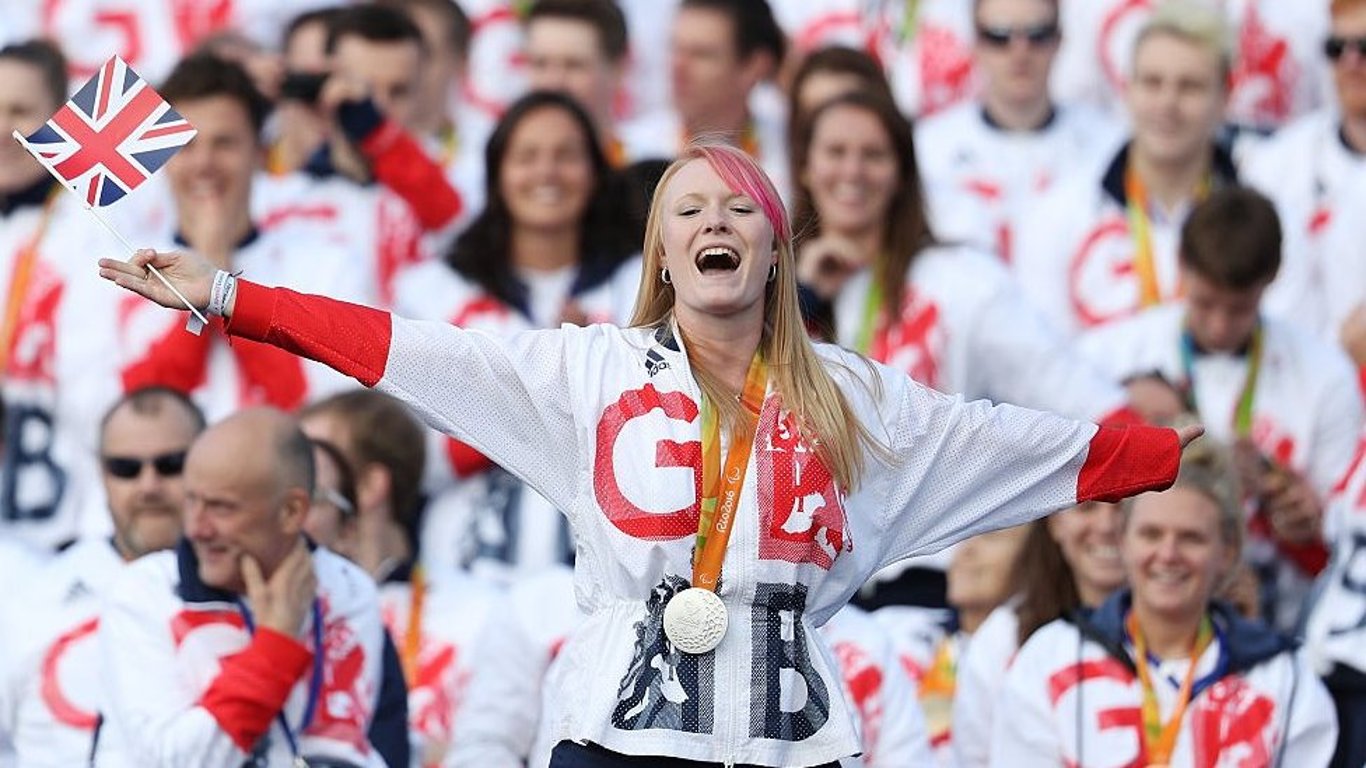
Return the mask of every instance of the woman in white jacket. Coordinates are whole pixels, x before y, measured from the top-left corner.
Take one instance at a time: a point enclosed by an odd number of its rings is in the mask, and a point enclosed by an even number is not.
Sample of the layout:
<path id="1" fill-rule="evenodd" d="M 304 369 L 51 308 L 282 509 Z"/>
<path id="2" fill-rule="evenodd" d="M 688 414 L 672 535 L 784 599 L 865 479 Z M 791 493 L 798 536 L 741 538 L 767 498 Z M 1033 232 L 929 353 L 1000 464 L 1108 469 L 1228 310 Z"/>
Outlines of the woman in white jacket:
<path id="1" fill-rule="evenodd" d="M 1337 725 L 1326 689 L 1288 640 L 1264 624 L 1243 620 L 1230 606 L 1214 599 L 1219 587 L 1235 572 L 1241 549 L 1242 503 L 1229 457 L 1211 447 L 1186 455 L 1174 488 L 1162 493 L 1143 494 L 1126 505 L 1120 547 L 1129 584 L 1096 608 L 1047 624 L 1026 642 L 1011 667 L 997 708 L 1003 715 L 995 718 L 990 765 L 1014 768 L 1037 766 L 1190 766 L 1201 768 L 1326 766 L 1334 750 Z"/>
<path id="2" fill-rule="evenodd" d="M 938 548 L 981 531 L 1016 524 L 1091 497 L 1113 499 L 1172 482 L 1182 445 L 1200 432 L 1139 427 L 1111 430 L 1036 412 L 943 396 L 849 352 L 808 342 L 798 309 L 789 228 L 777 191 L 749 157 L 729 146 L 696 145 L 668 169 L 653 202 L 644 250 L 645 265 L 633 327 L 595 326 L 531 332 L 503 341 L 445 324 L 412 322 L 381 311 L 236 280 L 192 254 L 139 251 L 129 263 L 102 259 L 100 275 L 165 305 L 177 306 L 177 298 L 145 269 L 154 264 L 190 301 L 227 317 L 231 333 L 316 358 L 410 403 L 430 424 L 470 444 L 529 484 L 568 516 L 576 534 L 576 596 L 587 618 L 563 649 L 562 695 L 576 698 L 558 711 L 553 766 L 669 765 L 661 756 L 713 763 L 798 766 L 823 765 L 860 751 L 834 662 L 814 633 L 873 571 L 896 560 Z"/>

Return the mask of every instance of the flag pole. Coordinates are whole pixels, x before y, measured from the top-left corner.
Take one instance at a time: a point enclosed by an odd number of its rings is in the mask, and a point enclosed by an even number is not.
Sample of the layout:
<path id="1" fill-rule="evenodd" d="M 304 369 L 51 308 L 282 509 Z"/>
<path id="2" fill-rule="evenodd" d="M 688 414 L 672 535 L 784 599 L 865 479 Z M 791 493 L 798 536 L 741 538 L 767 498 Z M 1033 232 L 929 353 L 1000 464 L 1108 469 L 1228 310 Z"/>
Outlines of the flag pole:
<path id="1" fill-rule="evenodd" d="M 207 318 L 154 266 L 147 263 L 146 268 L 169 290 L 175 295 L 193 315 L 193 319 L 187 325 L 187 329 L 198 335 L 203 326 L 208 324 Z M 92 206 L 82 199 L 85 209 L 133 255 L 139 250 L 133 245 L 107 220 Z M 71 191 L 52 165 L 40 156 L 17 129 L 11 135 L 64 187 Z"/>

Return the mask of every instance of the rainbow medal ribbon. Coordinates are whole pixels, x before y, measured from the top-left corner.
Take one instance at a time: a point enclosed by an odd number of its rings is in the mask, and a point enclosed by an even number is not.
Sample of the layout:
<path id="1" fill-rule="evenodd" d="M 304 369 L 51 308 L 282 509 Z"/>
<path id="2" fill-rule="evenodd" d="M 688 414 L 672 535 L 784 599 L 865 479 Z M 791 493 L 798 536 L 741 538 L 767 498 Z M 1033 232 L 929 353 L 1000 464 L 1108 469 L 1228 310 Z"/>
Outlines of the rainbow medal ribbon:
<path id="1" fill-rule="evenodd" d="M 678 650 L 695 655 L 711 652 L 719 645 L 728 627 L 727 609 L 716 591 L 725 550 L 730 536 L 753 444 L 759 414 L 767 386 L 767 367 L 757 351 L 748 370 L 741 400 L 743 409 L 732 427 L 724 474 L 720 471 L 720 428 L 715 407 L 704 397 L 702 407 L 703 496 L 700 503 L 699 525 L 694 555 L 692 586 L 674 595 L 665 606 L 663 622 L 666 637 Z"/>

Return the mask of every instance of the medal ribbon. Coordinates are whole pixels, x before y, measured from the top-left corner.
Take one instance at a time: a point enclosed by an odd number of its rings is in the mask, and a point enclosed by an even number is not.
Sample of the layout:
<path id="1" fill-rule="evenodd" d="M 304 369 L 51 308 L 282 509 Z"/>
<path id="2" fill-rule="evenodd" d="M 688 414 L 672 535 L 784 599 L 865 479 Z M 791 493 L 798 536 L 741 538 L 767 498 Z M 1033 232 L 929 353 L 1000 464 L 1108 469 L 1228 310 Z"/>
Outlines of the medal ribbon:
<path id="1" fill-rule="evenodd" d="M 1247 438 L 1251 436 L 1253 406 L 1256 386 L 1262 361 L 1264 343 L 1262 326 L 1260 321 L 1254 329 L 1249 348 L 1246 374 L 1233 416 L 1234 433 L 1241 438 Z M 1188 409 L 1193 413 L 1198 413 L 1195 400 L 1195 381 L 1194 372 L 1195 342 L 1189 330 L 1184 330 L 1181 339 L 1181 355 L 1185 378 L 1183 393 Z"/>
<path id="2" fill-rule="evenodd" d="M 751 453 L 759 414 L 767 386 L 767 366 L 757 351 L 750 364 L 741 398 L 742 412 L 732 428 L 724 475 L 720 472 L 720 431 L 716 408 L 704 396 L 701 410 L 702 432 L 703 488 L 693 566 L 692 587 L 715 591 Z"/>
<path id="3" fill-rule="evenodd" d="M 31 283 L 33 269 L 37 261 L 39 248 L 49 226 L 61 187 L 57 184 L 49 194 L 36 229 L 16 255 L 4 309 L 3 324 L 0 328 L 0 380 L 7 372 L 13 343 L 24 301 Z"/>
<path id="4" fill-rule="evenodd" d="M 1162 298 L 1154 256 L 1148 198 L 1146 188 L 1130 160 L 1125 172 L 1124 184 L 1127 203 L 1126 210 L 1130 231 L 1136 246 L 1134 266 L 1139 282 L 1139 307 L 1145 309 L 1161 302 Z M 1196 199 L 1203 199 L 1208 193 L 1212 185 L 1208 175 L 1200 184 L 1196 192 Z"/>
<path id="5" fill-rule="evenodd" d="M 305 708 L 297 733 L 301 736 L 312 722 L 320 696 L 324 676 L 323 661 L 325 650 L 323 643 L 323 618 L 319 599 L 315 598 L 312 603 L 313 665 Z M 295 760 L 295 765 L 308 765 L 301 757 L 296 733 L 289 725 L 282 707 L 276 719 L 284 733 L 288 745 Z M 246 628 L 250 636 L 255 634 L 255 623 L 250 610 L 245 601 L 239 598 L 236 602 Z"/>
<path id="6" fill-rule="evenodd" d="M 855 350 L 867 357 L 870 353 L 878 316 L 883 303 L 883 299 L 881 282 L 874 276 L 870 283 L 865 299 L 858 333 L 855 340 Z"/>
<path id="7" fill-rule="evenodd" d="M 1191 652 L 1188 670 L 1179 690 L 1177 702 L 1168 723 L 1162 724 L 1156 694 L 1148 667 L 1152 663 L 1135 613 L 1131 611 L 1126 620 L 1126 627 L 1135 647 L 1136 665 L 1143 693 L 1142 707 L 1144 748 L 1150 765 L 1166 765 L 1170 763 L 1183 718 L 1192 697 L 1196 669 L 1200 658 L 1213 640 L 1214 634 L 1212 623 L 1207 615 L 1202 618 Z"/>
<path id="8" fill-rule="evenodd" d="M 410 580 L 410 588 L 409 611 L 403 639 L 401 662 L 404 677 L 410 690 L 417 686 L 417 675 L 419 671 L 418 659 L 420 648 L 424 605 L 425 601 L 426 581 L 421 565 L 415 565 L 412 570 Z"/>

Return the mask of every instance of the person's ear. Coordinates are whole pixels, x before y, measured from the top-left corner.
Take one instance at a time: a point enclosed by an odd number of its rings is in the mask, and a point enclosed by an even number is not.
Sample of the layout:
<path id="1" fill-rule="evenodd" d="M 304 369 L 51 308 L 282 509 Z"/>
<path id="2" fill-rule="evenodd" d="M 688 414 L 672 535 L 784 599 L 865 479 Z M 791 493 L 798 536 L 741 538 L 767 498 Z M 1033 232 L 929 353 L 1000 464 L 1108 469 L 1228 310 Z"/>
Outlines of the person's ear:
<path id="1" fill-rule="evenodd" d="M 310 496 L 304 489 L 295 487 L 287 490 L 280 509 L 280 519 L 282 531 L 288 536 L 293 537 L 301 533 L 304 528 L 304 524 L 310 509 L 312 500 Z"/>

